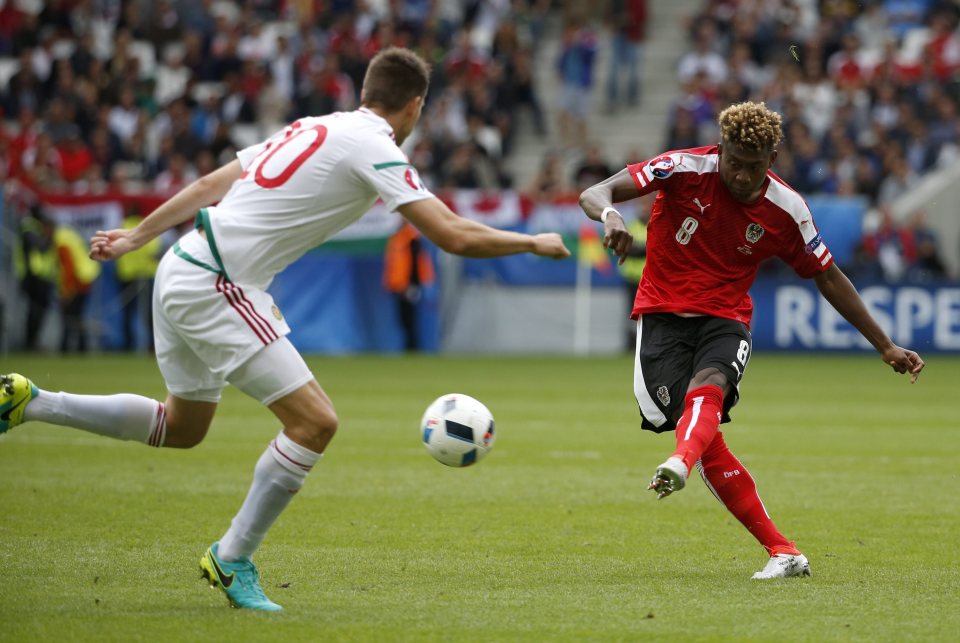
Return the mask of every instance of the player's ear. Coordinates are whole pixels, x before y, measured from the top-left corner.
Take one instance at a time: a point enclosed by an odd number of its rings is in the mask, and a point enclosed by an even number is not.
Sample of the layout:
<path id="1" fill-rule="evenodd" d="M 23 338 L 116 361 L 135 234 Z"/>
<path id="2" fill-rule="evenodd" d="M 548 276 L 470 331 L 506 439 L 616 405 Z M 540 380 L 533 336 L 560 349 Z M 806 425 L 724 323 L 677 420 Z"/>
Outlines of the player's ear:
<path id="1" fill-rule="evenodd" d="M 769 156 L 769 161 L 768 166 L 771 167 L 773 166 L 776 159 L 778 155 L 778 151 L 776 149 L 772 150 Z"/>
<path id="2" fill-rule="evenodd" d="M 405 111 L 409 114 L 414 114 L 418 112 L 423 102 L 423 96 L 416 96 L 408 102 Z"/>

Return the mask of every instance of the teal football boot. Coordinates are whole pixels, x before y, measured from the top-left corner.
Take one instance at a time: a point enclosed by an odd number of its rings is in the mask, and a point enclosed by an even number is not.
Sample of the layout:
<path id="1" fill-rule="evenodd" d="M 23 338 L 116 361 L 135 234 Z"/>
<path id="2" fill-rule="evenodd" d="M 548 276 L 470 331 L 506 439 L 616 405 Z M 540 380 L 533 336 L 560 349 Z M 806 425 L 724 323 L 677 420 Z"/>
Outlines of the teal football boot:
<path id="1" fill-rule="evenodd" d="M 23 417 L 26 405 L 39 394 L 39 389 L 28 379 L 21 375 L 13 373 L 0 376 L 0 435 L 23 422 Z"/>
<path id="2" fill-rule="evenodd" d="M 200 560 L 201 575 L 210 582 L 211 587 L 220 587 L 233 607 L 243 609 L 252 609 L 266 611 L 281 611 L 282 607 L 266 598 L 259 582 L 259 575 L 255 565 L 248 558 L 230 562 L 221 561 L 217 555 L 219 543 L 213 543 Z"/>

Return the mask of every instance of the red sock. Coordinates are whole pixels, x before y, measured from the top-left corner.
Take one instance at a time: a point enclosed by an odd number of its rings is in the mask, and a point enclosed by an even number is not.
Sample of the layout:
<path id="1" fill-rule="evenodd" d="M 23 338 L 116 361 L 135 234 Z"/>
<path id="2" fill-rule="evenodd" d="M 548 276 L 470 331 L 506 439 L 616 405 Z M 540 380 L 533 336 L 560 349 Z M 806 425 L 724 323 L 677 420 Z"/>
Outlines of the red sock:
<path id="1" fill-rule="evenodd" d="M 682 459 L 687 467 L 688 473 L 692 472 L 694 464 L 699 460 L 704 451 L 714 438 L 718 430 L 723 409 L 723 390 L 717 385 L 704 385 L 688 392 L 685 398 L 685 407 L 676 429 L 676 450 L 673 455 Z"/>
<path id="2" fill-rule="evenodd" d="M 722 433 L 717 432 L 715 438 L 702 455 L 699 465 L 701 475 L 712 492 L 764 547 L 770 555 L 783 554 L 800 554 L 793 541 L 788 541 L 779 531 L 767 513 L 763 504 L 757 493 L 755 482 L 744 466 L 728 448 L 723 439 Z"/>

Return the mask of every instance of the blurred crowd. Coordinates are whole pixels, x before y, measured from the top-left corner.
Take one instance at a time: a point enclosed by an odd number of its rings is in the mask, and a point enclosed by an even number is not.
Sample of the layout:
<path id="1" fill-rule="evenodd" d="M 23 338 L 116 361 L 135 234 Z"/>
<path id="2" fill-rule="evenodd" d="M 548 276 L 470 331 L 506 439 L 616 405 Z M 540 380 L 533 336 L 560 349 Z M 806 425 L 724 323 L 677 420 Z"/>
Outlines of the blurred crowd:
<path id="1" fill-rule="evenodd" d="M 433 66 L 431 92 L 412 155 L 435 187 L 508 187 L 511 179 L 500 171 L 500 160 L 511 153 L 518 124 L 525 122 L 538 131 L 545 131 L 542 112 L 532 79 L 532 44 L 541 36 L 550 1 L 472 0 L 441 2 L 434 0 L 247 0 L 241 3 L 216 0 L 14 0 L 0 7 L 0 179 L 14 178 L 41 189 L 86 192 L 150 190 L 167 195 L 230 158 L 236 149 L 258 141 L 296 117 L 356 108 L 367 63 L 378 50 L 393 44 L 417 49 Z"/>
<path id="2" fill-rule="evenodd" d="M 0 7 L 0 180 L 12 179 L 41 191 L 148 193 L 167 196 L 299 116 L 356 108 L 367 62 L 381 48 L 396 44 L 418 50 L 434 67 L 424 118 L 406 147 L 431 190 L 516 188 L 528 200 L 548 200 L 573 194 L 657 150 L 631 150 L 618 159 L 591 142 L 586 124 L 590 108 L 598 105 L 604 114 L 642 109 L 641 71 L 652 3 L 647 0 L 606 0 L 596 5 L 545 0 L 85 0 L 11 0 Z M 784 115 L 784 138 L 774 170 L 802 194 L 863 195 L 874 208 L 885 208 L 925 173 L 960 158 L 960 48 L 958 3 L 945 0 L 705 0 L 686 25 L 690 45 L 676 67 L 681 89 L 673 106 L 662 149 L 694 147 L 716 142 L 716 115 L 725 105 L 747 99 L 762 100 Z M 520 186 L 504 168 L 524 127 L 557 147 Z M 892 266 L 910 266 L 925 243 L 898 243 L 900 262 L 880 261 L 880 245 L 865 238 L 858 262 L 869 270 L 880 265 L 888 279 L 912 273 Z M 535 69 L 556 74 L 556 123 L 548 123 L 534 79 Z M 550 24 L 560 44 L 554 60 L 535 59 Z M 867 236 L 881 234 L 883 226 L 897 228 L 897 240 L 912 235 L 917 225 L 877 220 Z"/>
<path id="3" fill-rule="evenodd" d="M 875 205 L 887 204 L 915 184 L 921 174 L 957 160 L 960 149 L 960 120 L 958 116 L 960 53 L 960 6 L 947 0 L 821 0 L 815 3 L 798 0 L 726 0 L 708 2 L 688 24 L 692 47 L 679 62 L 678 75 L 683 88 L 673 111 L 666 147 L 675 149 L 711 143 L 716 140 L 716 113 L 726 105 L 747 99 L 762 100 L 784 116 L 784 137 L 776 164 L 776 173 L 803 194 L 864 195 Z"/>
<path id="4" fill-rule="evenodd" d="M 761 100 L 784 116 L 784 134 L 774 171 L 804 195 L 821 194 L 864 197 L 883 214 L 868 227 L 854 269 L 879 273 L 889 280 L 942 277 L 944 271 L 931 233 L 920 212 L 900 227 L 891 219 L 889 204 L 916 185 L 923 174 L 957 161 L 960 156 L 960 5 L 947 0 L 778 0 L 715 0 L 706 3 L 687 25 L 692 47 L 679 61 L 678 76 L 683 87 L 672 112 L 666 143 L 668 150 L 710 144 L 717 140 L 716 115 L 724 106 L 744 100 Z"/>

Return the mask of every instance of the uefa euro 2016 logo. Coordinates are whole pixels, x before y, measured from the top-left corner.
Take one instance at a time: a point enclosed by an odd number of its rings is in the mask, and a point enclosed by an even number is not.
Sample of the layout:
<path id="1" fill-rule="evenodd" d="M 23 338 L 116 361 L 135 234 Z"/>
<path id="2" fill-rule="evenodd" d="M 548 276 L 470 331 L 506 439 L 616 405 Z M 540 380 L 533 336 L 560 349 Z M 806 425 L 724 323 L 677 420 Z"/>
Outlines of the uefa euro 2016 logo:
<path id="1" fill-rule="evenodd" d="M 660 179 L 664 179 L 668 177 L 673 173 L 675 166 L 674 161 L 668 156 L 661 156 L 649 162 L 649 166 L 651 170 L 651 174 L 656 178 Z"/>

